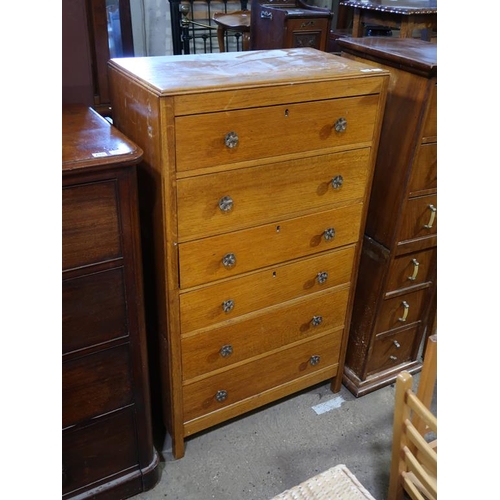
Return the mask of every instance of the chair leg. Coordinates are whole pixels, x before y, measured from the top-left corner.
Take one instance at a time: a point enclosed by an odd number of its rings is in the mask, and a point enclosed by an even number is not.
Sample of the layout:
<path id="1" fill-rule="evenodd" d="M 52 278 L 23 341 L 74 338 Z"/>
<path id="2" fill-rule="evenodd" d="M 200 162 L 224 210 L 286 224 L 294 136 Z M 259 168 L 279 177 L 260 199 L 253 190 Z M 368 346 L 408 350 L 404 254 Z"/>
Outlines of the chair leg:
<path id="1" fill-rule="evenodd" d="M 219 25 L 217 29 L 217 34 L 219 49 L 220 53 L 225 52 L 225 29 L 221 26 Z"/>

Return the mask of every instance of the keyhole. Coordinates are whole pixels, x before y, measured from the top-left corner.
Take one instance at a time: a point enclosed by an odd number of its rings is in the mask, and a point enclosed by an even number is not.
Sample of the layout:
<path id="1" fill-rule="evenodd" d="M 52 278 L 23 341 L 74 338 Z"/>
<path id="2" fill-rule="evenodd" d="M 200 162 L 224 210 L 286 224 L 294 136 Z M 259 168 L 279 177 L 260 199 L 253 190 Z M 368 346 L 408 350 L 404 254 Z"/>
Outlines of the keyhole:
<path id="1" fill-rule="evenodd" d="M 276 232 L 279 233 L 280 231 L 280 226 L 278 226 L 280 225 L 276 226 Z"/>
<path id="2" fill-rule="evenodd" d="M 275 277 L 276 279 L 277 274 L 276 271 L 273 271 L 272 275 L 274 279 Z"/>
<path id="3" fill-rule="evenodd" d="M 286 118 L 287 117 L 289 116 L 289 111 L 290 110 L 286 109 L 284 114 Z"/>

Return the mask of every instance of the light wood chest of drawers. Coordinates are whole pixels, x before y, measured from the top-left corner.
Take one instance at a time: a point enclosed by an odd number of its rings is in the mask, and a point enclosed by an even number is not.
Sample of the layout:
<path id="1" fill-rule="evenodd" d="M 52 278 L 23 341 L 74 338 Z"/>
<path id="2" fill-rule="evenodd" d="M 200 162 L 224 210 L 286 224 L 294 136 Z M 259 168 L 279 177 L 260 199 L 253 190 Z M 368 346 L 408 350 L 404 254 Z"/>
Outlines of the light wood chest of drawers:
<path id="1" fill-rule="evenodd" d="M 388 80 L 388 72 L 312 49 L 284 50 L 111 60 L 110 71 L 114 124 L 142 147 L 145 158 L 139 169 L 144 244 L 155 280 L 163 387 L 164 420 L 173 442 L 174 457 L 184 456 L 184 437 L 315 384 L 332 378 L 332 391 L 340 389 L 359 250 Z"/>
<path id="2" fill-rule="evenodd" d="M 390 71 L 391 76 L 372 189 L 361 258 L 344 373 L 344 384 L 358 397 L 395 381 L 397 374 L 403 370 L 413 373 L 420 371 L 422 363 L 419 357 L 422 340 L 432 333 L 436 312 L 437 222 L 437 72 L 436 44 L 410 38 L 366 37 L 357 39 L 343 39 L 339 41 L 345 56 L 361 62 L 373 62 Z"/>

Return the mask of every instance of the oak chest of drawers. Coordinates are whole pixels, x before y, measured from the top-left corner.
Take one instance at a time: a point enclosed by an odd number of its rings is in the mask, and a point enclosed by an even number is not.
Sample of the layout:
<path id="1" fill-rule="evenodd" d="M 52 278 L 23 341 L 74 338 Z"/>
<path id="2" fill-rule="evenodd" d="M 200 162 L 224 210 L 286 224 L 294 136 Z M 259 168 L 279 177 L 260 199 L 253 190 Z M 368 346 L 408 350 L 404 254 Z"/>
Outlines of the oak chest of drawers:
<path id="1" fill-rule="evenodd" d="M 367 37 L 339 40 L 344 56 L 361 62 L 374 63 L 391 71 L 391 76 L 365 232 L 344 374 L 344 383 L 355 395 L 360 396 L 393 382 L 400 371 L 406 370 L 412 373 L 419 371 L 422 365 L 419 354 L 423 339 L 432 333 L 436 312 L 437 194 L 437 73 L 436 44 L 408 38 Z"/>
<path id="2" fill-rule="evenodd" d="M 144 149 L 140 193 L 143 204 L 146 247 L 154 247 L 149 257 L 155 261 L 156 297 L 161 352 L 165 422 L 172 440 L 174 457 L 184 456 L 185 437 L 316 383 L 331 379 L 334 392 L 340 389 L 359 248 L 386 92 L 388 72 L 312 49 L 286 49 L 269 51 L 111 60 L 110 67 L 113 115 L 116 125 Z"/>
<path id="3" fill-rule="evenodd" d="M 153 447 L 149 399 L 148 365 L 144 322 L 140 239 L 137 200 L 136 167 L 143 152 L 94 111 L 84 106 L 63 106 L 62 123 L 62 327 L 62 498 L 95 498 L 118 499 L 130 497 L 153 487 L 158 478 L 158 456 Z"/>

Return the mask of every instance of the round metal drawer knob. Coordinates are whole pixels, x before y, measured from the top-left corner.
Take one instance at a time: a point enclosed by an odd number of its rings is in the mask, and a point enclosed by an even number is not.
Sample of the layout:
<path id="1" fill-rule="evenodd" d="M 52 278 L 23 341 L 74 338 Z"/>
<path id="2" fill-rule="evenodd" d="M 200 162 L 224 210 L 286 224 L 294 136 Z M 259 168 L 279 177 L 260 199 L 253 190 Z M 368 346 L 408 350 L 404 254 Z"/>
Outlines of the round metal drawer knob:
<path id="1" fill-rule="evenodd" d="M 313 326 L 318 326 L 322 323 L 323 319 L 322 316 L 313 316 L 312 320 L 311 322 Z"/>
<path id="2" fill-rule="evenodd" d="M 325 230 L 323 234 L 325 240 L 328 241 L 334 239 L 335 235 L 335 229 L 333 228 L 329 228 Z"/>
<path id="3" fill-rule="evenodd" d="M 234 267 L 236 263 L 236 259 L 235 254 L 231 253 L 229 253 L 225 255 L 222 260 L 222 263 L 225 268 L 229 269 Z"/>
<path id="4" fill-rule="evenodd" d="M 342 117 L 338 118 L 334 125 L 336 132 L 345 132 L 345 131 L 347 127 L 347 122 L 346 118 Z"/>
<path id="5" fill-rule="evenodd" d="M 239 138 L 236 132 L 232 131 L 228 133 L 227 133 L 225 137 L 225 146 L 231 149 L 235 148 L 238 144 L 239 142 Z"/>
<path id="6" fill-rule="evenodd" d="M 218 402 L 222 402 L 226 400 L 228 395 L 227 391 L 225 390 L 220 390 L 216 392 L 215 398 Z"/>
<path id="7" fill-rule="evenodd" d="M 225 196 L 220 199 L 218 204 L 221 211 L 225 213 L 229 212 L 233 209 L 234 203 L 233 199 L 229 196 Z"/>
<path id="8" fill-rule="evenodd" d="M 320 361 L 320 356 L 318 355 L 312 355 L 310 359 L 310 364 L 313 366 L 317 365 Z"/>
<path id="9" fill-rule="evenodd" d="M 228 313 L 232 311 L 234 307 L 234 301 L 231 299 L 227 299 L 229 300 L 225 300 L 222 304 L 222 308 L 225 313 Z"/>
<path id="10" fill-rule="evenodd" d="M 233 347 L 230 345 L 225 345 L 219 350 L 220 354 L 222 357 L 226 357 L 230 356 L 233 352 Z"/>
<path id="11" fill-rule="evenodd" d="M 342 187 L 344 180 L 342 175 L 336 175 L 332 180 L 331 182 L 332 186 L 334 189 L 338 189 Z"/>
<path id="12" fill-rule="evenodd" d="M 328 273 L 326 272 L 319 272 L 317 275 L 317 280 L 319 284 L 323 284 L 327 281 L 328 277 Z"/>

